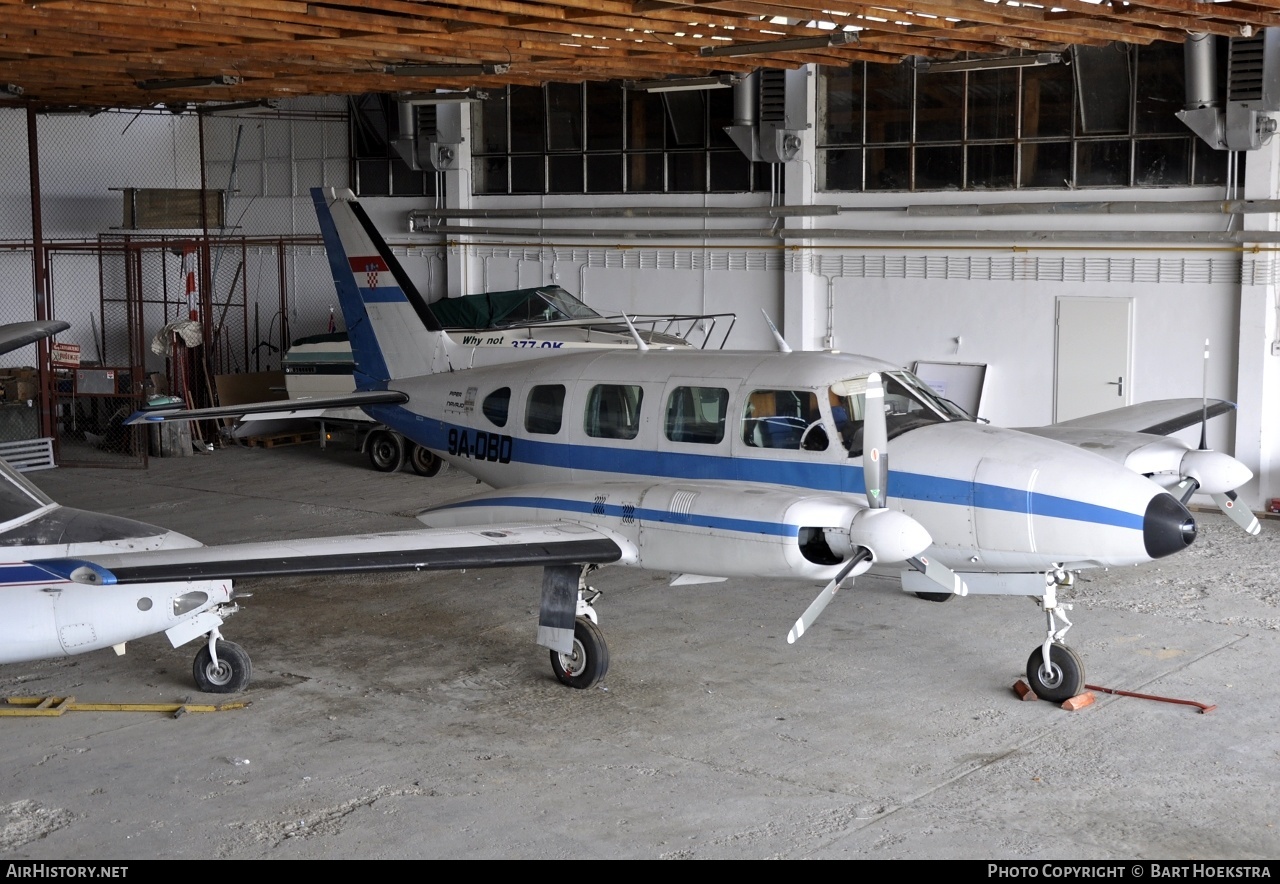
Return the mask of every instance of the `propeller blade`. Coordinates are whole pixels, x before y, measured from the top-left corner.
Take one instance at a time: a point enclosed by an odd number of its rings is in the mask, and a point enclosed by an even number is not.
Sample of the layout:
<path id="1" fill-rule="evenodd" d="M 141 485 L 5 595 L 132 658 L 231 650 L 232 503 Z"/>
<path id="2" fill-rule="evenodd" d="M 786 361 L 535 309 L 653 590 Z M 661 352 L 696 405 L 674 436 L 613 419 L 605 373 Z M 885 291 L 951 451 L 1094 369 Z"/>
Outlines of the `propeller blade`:
<path id="1" fill-rule="evenodd" d="M 853 555 L 845 566 L 833 580 L 829 582 L 795 623 L 788 634 L 787 641 L 792 644 L 805 633 L 834 597 L 843 582 L 857 565 L 871 557 L 870 551 L 860 547 Z"/>
<path id="2" fill-rule="evenodd" d="M 865 394 L 863 438 L 863 462 L 864 480 L 869 505 L 873 510 L 886 507 L 888 473 L 887 430 L 884 402 L 884 390 L 879 373 L 873 373 L 868 376 Z"/>
<path id="3" fill-rule="evenodd" d="M 968 587 L 964 580 L 955 572 L 938 562 L 923 556 L 916 556 L 906 560 L 911 566 L 948 592 L 961 596 L 968 596 Z"/>
<path id="4" fill-rule="evenodd" d="M 1245 530 L 1249 535 L 1256 535 L 1260 533 L 1260 523 L 1254 514 L 1246 507 L 1237 504 L 1237 496 L 1233 490 L 1222 494 L 1212 494 L 1211 497 L 1221 510 L 1225 514 L 1234 522 Z"/>
<path id="5" fill-rule="evenodd" d="M 1199 489 L 1199 484 L 1194 478 L 1186 477 L 1175 485 L 1168 489 L 1169 493 L 1176 498 L 1185 506 L 1194 494 Z"/>

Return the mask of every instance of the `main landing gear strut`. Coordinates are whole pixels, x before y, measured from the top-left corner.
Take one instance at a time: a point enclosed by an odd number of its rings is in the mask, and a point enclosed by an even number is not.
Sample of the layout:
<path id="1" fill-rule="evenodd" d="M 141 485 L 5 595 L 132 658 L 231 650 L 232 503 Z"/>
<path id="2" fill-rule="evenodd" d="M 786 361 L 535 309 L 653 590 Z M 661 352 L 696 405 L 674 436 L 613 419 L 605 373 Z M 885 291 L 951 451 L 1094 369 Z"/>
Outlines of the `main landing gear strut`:
<path id="1" fill-rule="evenodd" d="M 1047 620 L 1047 633 L 1043 644 L 1032 652 L 1027 662 L 1026 672 L 1029 685 L 1038 697 L 1054 702 L 1063 702 L 1082 692 L 1085 686 L 1084 664 L 1076 652 L 1063 643 L 1063 638 L 1072 625 L 1066 613 L 1072 606 L 1058 602 L 1056 595 L 1059 588 L 1068 589 L 1074 584 L 1074 575 L 1065 571 L 1057 570 L 1046 575 L 1046 586 L 1041 602 Z M 1059 619 L 1064 623 L 1060 629 L 1056 623 Z"/>
<path id="2" fill-rule="evenodd" d="M 586 584 L 586 576 L 596 565 L 569 566 L 549 566 L 544 569 L 543 592 L 539 623 L 538 643 L 550 648 L 550 660 L 555 677 L 564 685 L 578 689 L 587 689 L 598 683 L 606 675 L 609 664 L 609 655 L 603 634 L 598 625 L 598 616 L 593 606 L 602 593 Z"/>

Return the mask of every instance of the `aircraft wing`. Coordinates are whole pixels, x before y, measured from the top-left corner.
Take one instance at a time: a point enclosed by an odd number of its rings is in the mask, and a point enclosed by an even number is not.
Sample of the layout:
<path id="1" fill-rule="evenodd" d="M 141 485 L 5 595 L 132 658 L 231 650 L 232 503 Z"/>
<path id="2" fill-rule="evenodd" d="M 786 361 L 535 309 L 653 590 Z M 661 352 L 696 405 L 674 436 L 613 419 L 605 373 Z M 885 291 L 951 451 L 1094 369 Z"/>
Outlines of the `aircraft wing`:
<path id="1" fill-rule="evenodd" d="M 1136 404 L 1053 424 L 1051 428 L 1092 429 L 1135 432 L 1156 435 L 1167 435 L 1200 423 L 1204 417 L 1212 418 L 1230 412 L 1236 408 L 1235 403 L 1217 399 L 1199 399 L 1188 398 L 1159 400 Z M 1050 428 L 1034 428 L 1037 432 Z"/>
<path id="2" fill-rule="evenodd" d="M 7 353 L 29 344 L 48 337 L 70 328 L 69 322 L 50 320 L 48 321 L 33 321 L 12 323 L 0 325 L 0 354 Z"/>
<path id="3" fill-rule="evenodd" d="M 404 392 L 388 391 L 359 391 L 338 396 L 273 400 L 235 405 L 193 409 L 162 408 L 135 412 L 124 423 L 128 425 L 231 417 L 262 420 L 288 418 L 317 417 L 327 409 L 357 407 L 379 404 L 395 404 L 407 402 L 409 397 Z"/>
<path id="4" fill-rule="evenodd" d="M 566 521 L 433 529 L 427 528 L 395 532 L 223 545 L 35 561 L 29 563 L 66 579 L 86 585 L 169 582 L 182 580 L 240 578 L 314 574 L 432 570 L 539 565 L 601 564 L 619 561 L 623 549 L 604 532 Z"/>

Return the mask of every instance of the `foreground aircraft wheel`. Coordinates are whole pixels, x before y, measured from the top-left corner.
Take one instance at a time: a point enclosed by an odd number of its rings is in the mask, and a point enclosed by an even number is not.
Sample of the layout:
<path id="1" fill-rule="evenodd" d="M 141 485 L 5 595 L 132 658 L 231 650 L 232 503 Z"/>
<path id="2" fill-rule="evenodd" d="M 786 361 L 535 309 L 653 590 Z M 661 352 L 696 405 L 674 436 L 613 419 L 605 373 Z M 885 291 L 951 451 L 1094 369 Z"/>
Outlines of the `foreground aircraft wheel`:
<path id="1" fill-rule="evenodd" d="M 551 664 L 557 678 L 562 684 L 578 689 L 586 689 L 592 687 L 606 674 L 609 663 L 609 654 L 603 635 L 598 626 L 586 618 L 578 617 L 575 624 L 572 654 L 565 654 L 552 650 L 550 654 Z"/>
<path id="2" fill-rule="evenodd" d="M 1050 671 L 1045 672 L 1042 648 L 1037 647 L 1028 658 L 1026 673 L 1029 685 L 1038 697 L 1053 702 L 1063 702 L 1082 692 L 1085 684 L 1084 664 L 1079 656 L 1065 644 L 1053 643 L 1050 649 Z"/>
<path id="3" fill-rule="evenodd" d="M 384 430 L 376 430 L 371 433 L 367 441 L 367 451 L 370 462 L 373 468 L 381 472 L 397 472 L 403 464 L 405 453 L 402 439 L 394 433 Z"/>
<path id="4" fill-rule="evenodd" d="M 408 457 L 413 472 L 420 476 L 433 477 L 440 473 L 445 466 L 445 461 L 433 454 L 430 450 L 412 443 Z"/>
<path id="5" fill-rule="evenodd" d="M 246 651 L 240 645 L 226 641 L 217 642 L 218 664 L 214 666 L 207 642 L 195 657 L 193 665 L 193 676 L 199 690 L 206 693 L 233 693 L 241 691 L 248 685 L 251 675 L 251 661 Z"/>
<path id="6" fill-rule="evenodd" d="M 950 601 L 954 597 L 955 593 L 939 592 L 915 592 L 916 597 L 926 601 L 940 603 L 944 603 Z"/>

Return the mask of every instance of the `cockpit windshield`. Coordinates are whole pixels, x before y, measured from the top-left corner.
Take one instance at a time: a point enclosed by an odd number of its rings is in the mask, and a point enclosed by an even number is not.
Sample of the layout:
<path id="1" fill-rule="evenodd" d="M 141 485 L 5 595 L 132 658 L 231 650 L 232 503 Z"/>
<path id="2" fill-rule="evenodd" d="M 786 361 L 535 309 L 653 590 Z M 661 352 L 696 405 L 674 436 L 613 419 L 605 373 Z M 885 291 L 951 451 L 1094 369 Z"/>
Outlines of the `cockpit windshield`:
<path id="1" fill-rule="evenodd" d="M 939 399 L 926 384 L 909 371 L 901 370 L 882 373 L 887 430 L 889 440 L 922 426 L 956 420 L 972 420 L 967 415 Z M 865 407 L 866 375 L 831 384 L 829 391 L 831 411 L 842 441 L 851 456 L 861 456 Z"/>
<path id="2" fill-rule="evenodd" d="M 0 524 L 6 524 L 50 505 L 54 502 L 7 464 L 0 460 Z"/>

